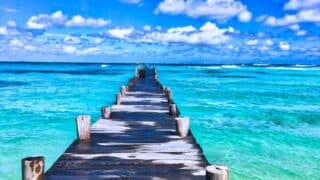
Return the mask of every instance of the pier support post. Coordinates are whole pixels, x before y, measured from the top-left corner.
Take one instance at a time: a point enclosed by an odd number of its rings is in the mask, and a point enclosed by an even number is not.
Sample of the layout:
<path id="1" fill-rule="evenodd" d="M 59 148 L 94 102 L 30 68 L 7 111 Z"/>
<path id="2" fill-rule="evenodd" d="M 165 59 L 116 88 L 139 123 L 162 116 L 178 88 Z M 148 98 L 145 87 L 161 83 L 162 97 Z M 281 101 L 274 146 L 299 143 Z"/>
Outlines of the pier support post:
<path id="1" fill-rule="evenodd" d="M 109 107 L 103 107 L 102 106 L 101 111 L 102 118 L 106 119 L 110 118 L 111 112 L 111 108 Z"/>
<path id="2" fill-rule="evenodd" d="M 169 103 L 173 102 L 172 101 L 172 92 L 170 88 L 167 88 L 166 91 L 166 95 Z"/>
<path id="3" fill-rule="evenodd" d="M 157 72 L 155 67 L 153 67 L 153 74 L 156 75 L 157 75 Z"/>
<path id="4" fill-rule="evenodd" d="M 211 165 L 206 167 L 206 180 L 229 180 L 229 171 L 228 167 L 219 165 Z"/>
<path id="5" fill-rule="evenodd" d="M 116 96 L 116 105 L 120 105 L 121 93 L 117 93 Z"/>
<path id="6" fill-rule="evenodd" d="M 42 156 L 38 156 L 36 157 L 29 157 L 22 159 L 22 180 L 44 180 L 44 157 Z"/>
<path id="7" fill-rule="evenodd" d="M 137 65 L 135 68 L 135 77 L 139 76 L 139 67 Z"/>
<path id="8" fill-rule="evenodd" d="M 85 141 L 89 141 L 90 137 L 90 125 L 91 117 L 88 115 L 80 115 L 78 116 L 77 116 L 76 120 L 77 128 L 78 140 Z"/>
<path id="9" fill-rule="evenodd" d="M 177 115 L 177 111 L 176 104 L 169 104 L 169 114 L 172 116 L 176 117 Z"/>
<path id="10" fill-rule="evenodd" d="M 176 127 L 178 135 L 182 138 L 186 137 L 188 135 L 189 131 L 189 117 L 176 117 L 175 119 L 176 121 L 176 125 L 177 123 Z"/>
<path id="11" fill-rule="evenodd" d="M 120 90 L 121 95 L 125 95 L 127 88 L 126 86 L 122 86 L 121 85 Z"/>

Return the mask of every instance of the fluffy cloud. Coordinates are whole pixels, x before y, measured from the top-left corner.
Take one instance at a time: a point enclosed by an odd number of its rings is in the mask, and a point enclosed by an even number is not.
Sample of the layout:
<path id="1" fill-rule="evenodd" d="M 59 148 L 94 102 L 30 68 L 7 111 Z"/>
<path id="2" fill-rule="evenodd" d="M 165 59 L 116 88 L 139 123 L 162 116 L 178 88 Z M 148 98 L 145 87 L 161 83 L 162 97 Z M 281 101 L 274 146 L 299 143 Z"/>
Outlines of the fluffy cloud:
<path id="1" fill-rule="evenodd" d="M 9 43 L 10 46 L 15 47 L 23 47 L 24 46 L 23 42 L 18 39 L 12 39 Z"/>
<path id="2" fill-rule="evenodd" d="M 109 20 L 105 20 L 101 18 L 96 19 L 92 18 L 85 18 L 79 15 L 73 16 L 69 21 L 68 18 L 61 12 L 63 11 L 57 11 L 51 14 L 42 14 L 35 16 L 31 16 L 27 22 L 26 25 L 28 29 L 44 30 L 54 26 L 60 27 L 58 26 L 79 27 L 85 27 L 83 26 L 90 27 L 101 27 L 106 25 L 110 23 L 110 21 Z"/>
<path id="3" fill-rule="evenodd" d="M 272 46 L 274 44 L 272 40 L 270 39 L 266 39 L 264 42 L 265 45 L 268 46 Z"/>
<path id="4" fill-rule="evenodd" d="M 319 7 L 320 5 L 320 0 L 289 0 L 289 2 L 288 2 L 284 5 L 284 9 L 287 10 L 295 10 L 306 9 L 310 8 Z"/>
<path id="5" fill-rule="evenodd" d="M 247 22 L 251 21 L 252 17 L 252 13 L 248 11 L 245 11 L 241 12 L 238 16 L 239 21 L 243 22 Z"/>
<path id="6" fill-rule="evenodd" d="M 8 33 L 8 31 L 6 27 L 0 27 L 0 35 L 7 35 Z"/>
<path id="7" fill-rule="evenodd" d="M 173 15 L 178 14 L 186 14 L 187 16 L 195 18 L 200 17 L 207 17 L 213 19 L 228 19 L 238 15 L 242 12 L 246 11 L 247 7 L 239 1 L 235 0 L 204 0 L 206 1 L 200 0 L 165 0 L 160 3 L 155 11 L 156 13 L 173 14 Z M 252 18 L 248 18 L 248 12 L 242 15 L 246 20 Z"/>
<path id="8" fill-rule="evenodd" d="M 198 29 L 192 26 L 177 27 L 168 29 L 166 32 L 157 32 L 157 31 L 145 34 L 141 39 L 141 41 L 145 42 L 166 43 L 178 43 L 197 44 L 201 44 L 212 45 L 221 43 L 226 42 L 230 37 L 226 34 L 228 33 L 232 33 L 229 31 L 234 29 L 233 28 L 223 29 L 218 28 L 215 23 L 208 22 Z"/>
<path id="9" fill-rule="evenodd" d="M 37 48 L 35 46 L 29 45 L 25 45 L 24 48 L 25 50 L 30 51 L 35 51 Z"/>
<path id="10" fill-rule="evenodd" d="M 122 39 L 126 39 L 134 32 L 134 28 L 132 27 L 126 28 L 122 28 L 116 27 L 116 28 L 108 30 L 108 35 L 114 38 Z"/>
<path id="11" fill-rule="evenodd" d="M 309 9 L 305 10 L 302 10 L 300 11 L 296 14 L 287 14 L 282 18 L 276 18 L 272 16 L 268 17 L 265 22 L 265 24 L 272 26 L 283 26 L 297 24 L 297 23 L 310 22 L 319 23 L 320 21 L 320 11 L 316 9 Z"/>
<path id="12" fill-rule="evenodd" d="M 296 32 L 296 35 L 299 36 L 304 36 L 308 33 L 307 32 L 306 30 L 300 30 Z"/>
<path id="13" fill-rule="evenodd" d="M 147 25 L 145 25 L 144 27 L 143 25 L 143 30 L 146 31 L 150 31 L 151 30 L 151 26 Z"/>
<path id="14" fill-rule="evenodd" d="M 282 50 L 286 51 L 290 50 L 290 44 L 287 42 L 282 41 L 280 42 L 279 43 L 279 48 Z"/>
<path id="15" fill-rule="evenodd" d="M 93 18 L 87 18 L 87 19 L 79 15 L 75 15 L 77 16 L 73 16 L 71 20 L 67 21 L 65 25 L 69 27 L 86 27 L 84 26 L 91 27 L 102 27 L 107 25 L 111 23 L 110 22 L 109 20 L 105 20 L 102 18 L 95 19 Z"/>
<path id="16" fill-rule="evenodd" d="M 31 16 L 27 22 L 26 24 L 27 28 L 32 29 L 37 29 L 39 30 L 46 29 L 53 26 L 63 26 L 67 19 L 65 15 L 60 11 L 57 11 L 50 15 L 46 14 L 42 14 L 35 16 Z"/>
<path id="17" fill-rule="evenodd" d="M 16 22 L 14 21 L 8 21 L 7 24 L 7 26 L 13 28 L 17 26 Z"/>
<path id="18" fill-rule="evenodd" d="M 101 53 L 101 49 L 98 47 L 92 47 L 80 49 L 78 49 L 74 46 L 69 45 L 66 45 L 62 46 L 62 51 L 67 54 L 74 55 L 95 55 Z"/>
<path id="19" fill-rule="evenodd" d="M 289 29 L 290 29 L 294 31 L 298 31 L 300 28 L 301 27 L 297 24 L 295 24 L 290 26 L 289 25 Z"/>
<path id="20" fill-rule="evenodd" d="M 91 48 L 86 48 L 78 51 L 77 54 L 80 55 L 95 55 L 101 53 L 101 49 L 98 47 L 89 47 Z"/>
<path id="21" fill-rule="evenodd" d="M 253 39 L 255 40 L 248 40 L 246 43 L 246 45 L 251 46 L 257 45 L 258 43 L 258 39 Z"/>
<path id="22" fill-rule="evenodd" d="M 284 10 L 298 11 L 296 13 L 292 14 L 287 14 L 283 17 L 281 18 L 277 18 L 272 16 L 268 17 L 265 21 L 265 24 L 272 26 L 282 26 L 293 25 L 301 23 L 319 23 L 320 21 L 320 0 L 307 0 L 309 1 L 301 0 L 289 0 L 284 6 Z M 298 30 L 297 28 L 296 31 Z"/>
<path id="23" fill-rule="evenodd" d="M 70 54 L 74 54 L 77 50 L 76 47 L 68 45 L 64 45 L 62 48 L 63 52 Z"/>

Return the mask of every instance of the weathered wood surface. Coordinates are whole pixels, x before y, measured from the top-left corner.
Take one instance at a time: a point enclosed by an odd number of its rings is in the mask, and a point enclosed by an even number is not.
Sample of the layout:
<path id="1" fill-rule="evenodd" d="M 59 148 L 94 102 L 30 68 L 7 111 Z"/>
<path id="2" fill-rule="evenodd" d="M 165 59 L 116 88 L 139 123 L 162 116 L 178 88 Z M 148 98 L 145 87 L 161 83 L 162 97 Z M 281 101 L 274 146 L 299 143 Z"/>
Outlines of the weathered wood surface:
<path id="1" fill-rule="evenodd" d="M 182 138 L 179 137 L 176 131 L 176 122 L 174 118 L 169 115 L 169 106 L 166 96 L 162 91 L 159 85 L 155 82 L 152 70 L 146 70 L 146 77 L 138 80 L 132 88 L 122 97 L 120 105 L 112 105 L 110 119 L 99 119 L 96 123 L 91 126 L 91 134 L 90 141 L 86 143 L 75 141 L 45 174 L 46 179 L 115 179 L 119 178 L 132 179 L 205 179 L 205 168 L 208 164 L 204 157 L 200 148 L 196 143 L 192 135 Z"/>

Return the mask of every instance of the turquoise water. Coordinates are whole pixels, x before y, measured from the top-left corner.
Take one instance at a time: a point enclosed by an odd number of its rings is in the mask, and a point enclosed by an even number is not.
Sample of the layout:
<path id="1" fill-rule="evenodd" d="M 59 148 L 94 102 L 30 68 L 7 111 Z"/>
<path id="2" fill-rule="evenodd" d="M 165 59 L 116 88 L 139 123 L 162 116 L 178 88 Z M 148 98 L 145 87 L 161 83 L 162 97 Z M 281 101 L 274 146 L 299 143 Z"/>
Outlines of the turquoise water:
<path id="1" fill-rule="evenodd" d="M 230 169 L 232 179 L 320 179 L 320 67 L 291 66 L 287 67 L 219 66 L 178 66 L 158 66 L 160 79 L 164 85 L 170 86 L 173 91 L 173 96 L 182 114 L 191 117 L 191 128 L 193 133 L 203 149 L 206 156 L 211 163 L 227 165 Z M 114 100 L 114 94 L 119 90 L 119 86 L 126 83 L 133 73 L 134 65 L 69 64 L 9 64 L 1 63 L 0 69 L 0 179 L 20 179 L 20 161 L 23 157 L 33 155 L 45 155 L 47 169 L 75 138 L 75 130 L 74 117 L 79 114 L 91 114 L 93 119 L 97 119 L 100 113 L 100 106 L 111 104 Z"/>

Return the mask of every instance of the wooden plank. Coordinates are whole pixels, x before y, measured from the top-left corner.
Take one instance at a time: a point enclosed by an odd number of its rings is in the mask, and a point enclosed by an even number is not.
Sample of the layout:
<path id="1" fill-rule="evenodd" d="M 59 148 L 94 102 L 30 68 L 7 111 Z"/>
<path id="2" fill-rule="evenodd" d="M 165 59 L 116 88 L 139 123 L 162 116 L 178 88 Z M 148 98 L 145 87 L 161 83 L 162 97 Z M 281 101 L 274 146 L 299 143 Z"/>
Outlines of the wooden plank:
<path id="1" fill-rule="evenodd" d="M 208 164 L 202 153 L 201 149 L 196 143 L 191 133 L 182 139 L 176 131 L 177 124 L 173 116 L 169 116 L 169 107 L 167 95 L 163 91 L 160 84 L 156 81 L 152 69 L 147 69 L 144 78 L 140 78 L 130 85 L 129 91 L 119 98 L 119 102 L 111 107 L 111 113 L 109 119 L 103 118 L 98 120 L 90 129 L 91 136 L 89 142 L 74 141 L 54 164 L 45 174 L 46 179 L 111 179 L 118 178 L 141 179 L 205 179 L 205 168 Z"/>

